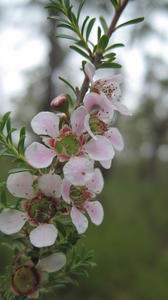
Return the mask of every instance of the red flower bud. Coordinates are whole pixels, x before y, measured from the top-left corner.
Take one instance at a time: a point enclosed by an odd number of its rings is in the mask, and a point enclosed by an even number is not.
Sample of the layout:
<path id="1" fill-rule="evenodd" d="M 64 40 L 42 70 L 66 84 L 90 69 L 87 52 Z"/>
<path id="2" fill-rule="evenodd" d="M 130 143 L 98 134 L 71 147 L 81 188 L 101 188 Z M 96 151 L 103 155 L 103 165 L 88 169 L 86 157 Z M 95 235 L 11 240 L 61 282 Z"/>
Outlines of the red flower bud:
<path id="1" fill-rule="evenodd" d="M 51 108 L 58 108 L 64 104 L 66 101 L 67 103 L 67 98 L 66 94 L 62 94 L 64 93 L 61 94 L 52 100 L 50 104 Z"/>

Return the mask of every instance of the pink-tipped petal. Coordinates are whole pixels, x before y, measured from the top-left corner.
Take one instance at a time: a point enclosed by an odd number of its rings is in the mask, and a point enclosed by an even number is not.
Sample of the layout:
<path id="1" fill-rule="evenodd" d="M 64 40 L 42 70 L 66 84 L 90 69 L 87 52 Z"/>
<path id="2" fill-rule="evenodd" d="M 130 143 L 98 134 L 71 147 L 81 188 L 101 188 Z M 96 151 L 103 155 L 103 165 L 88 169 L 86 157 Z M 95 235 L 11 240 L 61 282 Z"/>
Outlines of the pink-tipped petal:
<path id="1" fill-rule="evenodd" d="M 92 223 L 94 223 L 96 225 L 100 225 L 102 223 L 104 216 L 104 211 L 102 206 L 100 202 L 99 201 L 95 201 L 91 202 L 87 201 L 84 206 L 91 219 Z"/>
<path id="2" fill-rule="evenodd" d="M 108 123 L 110 119 L 111 120 L 112 120 L 114 112 L 112 107 L 111 103 L 103 93 L 102 94 L 92 93 L 94 92 L 87 94 L 84 99 L 84 105 L 88 111 L 89 113 L 95 110 L 99 111 L 99 115 L 100 117 L 103 121 Z"/>
<path id="3" fill-rule="evenodd" d="M 103 168 L 108 169 L 110 169 L 112 164 L 112 159 L 105 161 L 100 161 L 100 165 L 101 164 Z"/>
<path id="4" fill-rule="evenodd" d="M 32 119 L 31 124 L 33 130 L 36 134 L 41 135 L 46 135 L 50 136 L 54 138 L 59 134 L 59 119 L 57 115 L 53 113 L 49 112 L 40 112 Z"/>
<path id="5" fill-rule="evenodd" d="M 11 174 L 8 176 L 7 183 L 7 187 L 10 193 L 16 197 L 28 199 L 32 199 L 34 195 L 33 182 L 33 175 L 28 172 L 20 172 L 18 173 Z"/>
<path id="6" fill-rule="evenodd" d="M 112 106 L 114 110 L 116 110 L 122 114 L 123 115 L 127 116 L 131 116 L 132 114 L 125 105 L 118 101 L 114 101 L 113 103 L 112 101 Z"/>
<path id="7" fill-rule="evenodd" d="M 40 177 L 38 183 L 39 188 L 43 193 L 45 195 L 49 197 L 59 198 L 61 196 L 61 192 L 62 180 L 60 176 L 55 174 L 45 174 Z"/>
<path id="8" fill-rule="evenodd" d="M 81 106 L 75 110 L 74 111 L 71 116 L 71 121 L 72 131 L 78 135 L 82 134 L 84 130 L 84 120 L 87 113 L 87 111 L 85 107 L 83 106 Z"/>
<path id="9" fill-rule="evenodd" d="M 66 256 L 62 253 L 54 253 L 47 257 L 41 259 L 36 266 L 38 268 L 43 271 L 45 271 L 49 273 L 54 272 L 56 272 L 63 268 L 66 263 Z"/>
<path id="10" fill-rule="evenodd" d="M 30 232 L 30 240 L 33 246 L 37 247 L 38 248 L 47 247 L 52 245 L 55 243 L 58 233 L 58 232 L 54 225 L 50 224 L 41 224 Z"/>
<path id="11" fill-rule="evenodd" d="M 72 157 L 65 165 L 63 169 L 65 178 L 71 182 L 71 184 L 76 185 L 82 186 L 84 185 L 92 178 L 93 174 L 93 162 L 85 158 L 77 157 Z"/>
<path id="12" fill-rule="evenodd" d="M 90 114 L 87 114 L 84 121 L 84 125 L 86 130 L 93 139 L 96 139 L 96 137 L 92 131 L 90 127 L 89 121 L 90 119 Z"/>
<path id="13" fill-rule="evenodd" d="M 20 211 L 13 209 L 5 209 L 1 212 L 0 217 L 0 231 L 1 231 L 5 234 L 10 235 L 19 232 L 22 228 L 27 220 L 27 215 L 24 213 Z"/>
<path id="14" fill-rule="evenodd" d="M 124 143 L 123 138 L 119 130 L 118 129 L 113 127 L 114 128 L 110 128 L 106 134 L 105 134 L 108 139 L 109 139 L 113 146 L 117 151 L 122 151 L 124 147 Z"/>
<path id="15" fill-rule="evenodd" d="M 64 178 L 63 180 L 62 187 L 62 197 L 65 202 L 69 204 L 71 203 L 71 199 L 69 195 L 70 195 L 70 190 L 71 184 L 68 180 Z"/>
<path id="16" fill-rule="evenodd" d="M 28 146 L 25 152 L 25 156 L 29 164 L 35 168 L 45 168 L 49 166 L 52 162 L 52 161 L 55 156 L 55 151 L 49 149 L 43 145 L 37 142 L 33 142 L 30 146 Z"/>
<path id="17" fill-rule="evenodd" d="M 94 171 L 94 173 L 92 179 L 88 181 L 88 183 L 86 185 L 90 191 L 91 191 L 97 194 L 101 193 L 103 189 L 104 185 L 104 181 L 103 176 L 100 170 L 101 169 L 96 168 Z"/>
<path id="18" fill-rule="evenodd" d="M 88 61 L 85 65 L 84 69 L 86 74 L 88 77 L 90 82 L 93 83 L 93 78 L 95 74 L 95 72 L 96 70 L 94 65 L 89 62 Z"/>
<path id="19" fill-rule="evenodd" d="M 104 136 L 98 136 L 98 135 L 96 136 L 97 140 L 95 140 L 91 139 L 85 146 L 85 149 L 88 154 L 90 158 L 96 161 L 105 161 L 113 158 L 115 153 L 114 152 L 113 147 L 110 141 Z"/>
<path id="20" fill-rule="evenodd" d="M 72 207 L 71 211 L 71 215 L 72 221 L 78 232 L 80 234 L 84 233 L 87 230 L 88 226 L 88 221 L 86 217 L 75 207 Z"/>

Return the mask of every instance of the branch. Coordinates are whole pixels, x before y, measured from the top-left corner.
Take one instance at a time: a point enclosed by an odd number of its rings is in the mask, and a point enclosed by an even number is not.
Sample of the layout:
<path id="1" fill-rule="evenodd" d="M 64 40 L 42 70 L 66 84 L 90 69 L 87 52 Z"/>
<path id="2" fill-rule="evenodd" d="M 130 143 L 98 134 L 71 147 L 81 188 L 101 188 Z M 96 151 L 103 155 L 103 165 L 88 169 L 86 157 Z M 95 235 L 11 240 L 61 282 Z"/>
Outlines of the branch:
<path id="1" fill-rule="evenodd" d="M 110 38 L 112 34 L 115 30 L 115 28 L 122 13 L 126 7 L 129 1 L 130 0 L 124 0 L 119 6 L 116 10 L 113 18 L 108 30 L 107 34 L 109 38 Z M 89 86 L 89 80 L 87 76 L 85 76 L 83 83 L 80 90 L 79 95 L 77 98 L 77 104 L 79 104 L 83 99 L 85 95 L 88 90 Z M 93 63 L 96 68 L 100 62 L 102 58 L 102 54 L 97 53 L 94 59 Z"/>

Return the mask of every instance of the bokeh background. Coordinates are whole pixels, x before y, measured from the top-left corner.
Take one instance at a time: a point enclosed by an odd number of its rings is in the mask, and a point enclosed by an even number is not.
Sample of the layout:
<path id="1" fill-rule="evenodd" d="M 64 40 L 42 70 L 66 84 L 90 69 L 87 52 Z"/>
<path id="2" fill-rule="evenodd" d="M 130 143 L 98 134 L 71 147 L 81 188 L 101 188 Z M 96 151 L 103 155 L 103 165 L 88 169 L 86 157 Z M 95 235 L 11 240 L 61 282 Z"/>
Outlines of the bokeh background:
<path id="1" fill-rule="evenodd" d="M 113 41 L 125 43 L 125 48 L 117 49 L 117 59 L 123 66 L 121 71 L 123 75 L 122 100 L 133 113 L 132 117 L 120 117 L 117 122 L 125 140 L 125 151 L 117 156 L 110 171 L 104 172 L 106 179 L 104 192 L 100 195 L 105 211 L 105 218 L 103 224 L 98 228 L 90 224 L 84 242 L 87 248 L 96 250 L 94 259 L 98 266 L 92 270 L 87 280 L 81 280 L 79 287 L 68 287 L 42 299 L 83 300 L 168 300 L 168 162 L 168 30 L 168 4 L 166 0 L 135 0 L 130 2 L 120 21 L 124 21 L 141 16 L 145 16 L 145 22 L 136 26 L 120 29 L 113 36 Z M 8 110 L 12 111 L 12 118 L 15 126 L 27 126 L 28 130 L 27 145 L 33 137 L 29 124 L 32 117 L 39 111 L 48 109 L 50 100 L 60 92 L 65 91 L 65 86 L 57 79 L 60 74 L 76 85 L 80 85 L 83 77 L 79 70 L 80 64 L 80 57 L 68 49 L 69 43 L 64 41 L 55 39 L 56 28 L 54 23 L 47 20 L 48 12 L 44 8 L 47 0 L 0 0 L 0 116 Z M 113 12 L 108 0 L 86 1 L 86 7 L 83 13 L 92 16 L 104 15 L 110 23 Z M 0 273 L 4 271 L 5 265 L 11 260 L 9 250 L 2 244 L 0 248 Z M 0 158 L 0 180 L 4 180 L 11 165 L 10 161 Z M 104 77 L 118 72 L 103 72 Z M 94 41 L 96 34 L 93 30 L 92 38 Z M 74 6 L 80 1 L 74 0 Z M 98 73 L 98 77 L 102 76 L 102 72 Z"/>

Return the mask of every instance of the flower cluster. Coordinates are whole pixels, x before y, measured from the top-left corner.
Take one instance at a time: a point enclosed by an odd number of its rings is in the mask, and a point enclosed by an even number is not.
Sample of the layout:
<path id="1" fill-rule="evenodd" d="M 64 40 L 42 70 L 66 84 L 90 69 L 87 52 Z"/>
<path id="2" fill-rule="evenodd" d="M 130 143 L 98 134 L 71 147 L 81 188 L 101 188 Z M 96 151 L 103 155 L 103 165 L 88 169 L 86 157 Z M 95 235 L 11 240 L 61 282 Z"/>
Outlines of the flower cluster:
<path id="1" fill-rule="evenodd" d="M 121 81 L 121 75 L 114 76 L 110 79 L 104 79 L 93 81 L 95 70 L 94 66 L 90 63 L 86 63 L 85 68 L 85 72 L 90 81 L 90 91 L 85 97 L 82 105 L 76 108 L 71 115 L 71 117 L 64 113 L 42 112 L 38 113 L 32 120 L 31 125 L 34 132 L 42 137 L 43 143 L 34 142 L 25 150 L 25 156 L 29 164 L 36 169 L 40 169 L 41 175 L 35 176 L 28 172 L 17 173 L 9 175 L 7 182 L 7 187 L 11 194 L 22 199 L 20 207 L 20 210 L 12 209 L 5 209 L 0 215 L 0 230 L 6 234 L 14 234 L 21 230 L 27 221 L 33 228 L 29 234 L 31 243 L 36 247 L 44 247 L 53 245 L 57 237 L 57 230 L 52 220 L 59 214 L 63 214 L 70 215 L 72 222 L 80 234 L 85 232 L 88 226 L 88 221 L 84 213 L 87 212 L 93 223 L 97 225 L 101 224 L 104 215 L 103 208 L 100 202 L 94 200 L 97 194 L 101 193 L 104 185 L 103 177 L 99 168 L 94 168 L 94 164 L 97 160 L 103 167 L 107 169 L 111 167 L 111 163 L 116 151 L 121 151 L 124 146 L 123 139 L 118 129 L 112 126 L 114 114 L 116 110 L 125 115 L 130 115 L 127 109 L 120 101 L 120 89 L 119 85 Z M 59 104 L 62 98 L 65 102 L 65 95 L 61 95 L 52 102 L 52 107 Z M 58 162 L 63 167 L 63 174 L 60 175 L 56 174 Z M 67 204 L 66 208 L 62 213 L 62 200 Z M 49 167 L 49 172 L 44 174 L 43 169 Z"/>
<path id="2" fill-rule="evenodd" d="M 25 155 L 27 163 L 38 173 L 32 173 L 28 171 L 10 174 L 7 180 L 7 187 L 10 193 L 15 197 L 20 199 L 18 209 L 14 208 L 5 208 L 0 215 L 0 230 L 7 235 L 15 234 L 21 231 L 35 248 L 42 248 L 51 246 L 55 244 L 58 236 L 58 231 L 55 220 L 60 216 L 64 216 L 70 218 L 78 233 L 83 234 L 88 227 L 88 219 L 86 213 L 95 225 L 99 225 L 103 222 L 104 213 L 102 204 L 94 198 L 101 193 L 104 185 L 104 180 L 100 168 L 95 167 L 95 162 L 98 162 L 104 169 L 109 169 L 116 152 L 124 149 L 124 142 L 121 134 L 117 128 L 113 126 L 116 111 L 124 115 L 130 115 L 127 109 L 120 101 L 120 89 L 119 85 L 121 81 L 121 75 L 114 76 L 110 79 L 92 80 L 95 73 L 95 67 L 90 63 L 86 63 L 85 68 L 85 73 L 90 82 L 90 91 L 84 98 L 83 103 L 75 108 L 72 113 L 59 111 L 59 107 L 67 101 L 66 94 L 61 94 L 50 103 L 52 108 L 57 108 L 57 113 L 51 112 L 40 112 L 32 119 L 31 124 L 33 131 L 42 137 L 42 143 L 34 142 L 26 148 Z M 53 272 L 65 266 L 66 258 L 63 253 L 56 253 L 48 257 L 38 261 L 36 265 L 29 261 L 17 267 L 12 276 L 12 289 L 16 295 L 31 295 L 37 298 L 39 285 L 42 279 L 40 273 L 44 270 L 48 272 Z M 29 284 L 24 285 L 24 277 Z"/>

